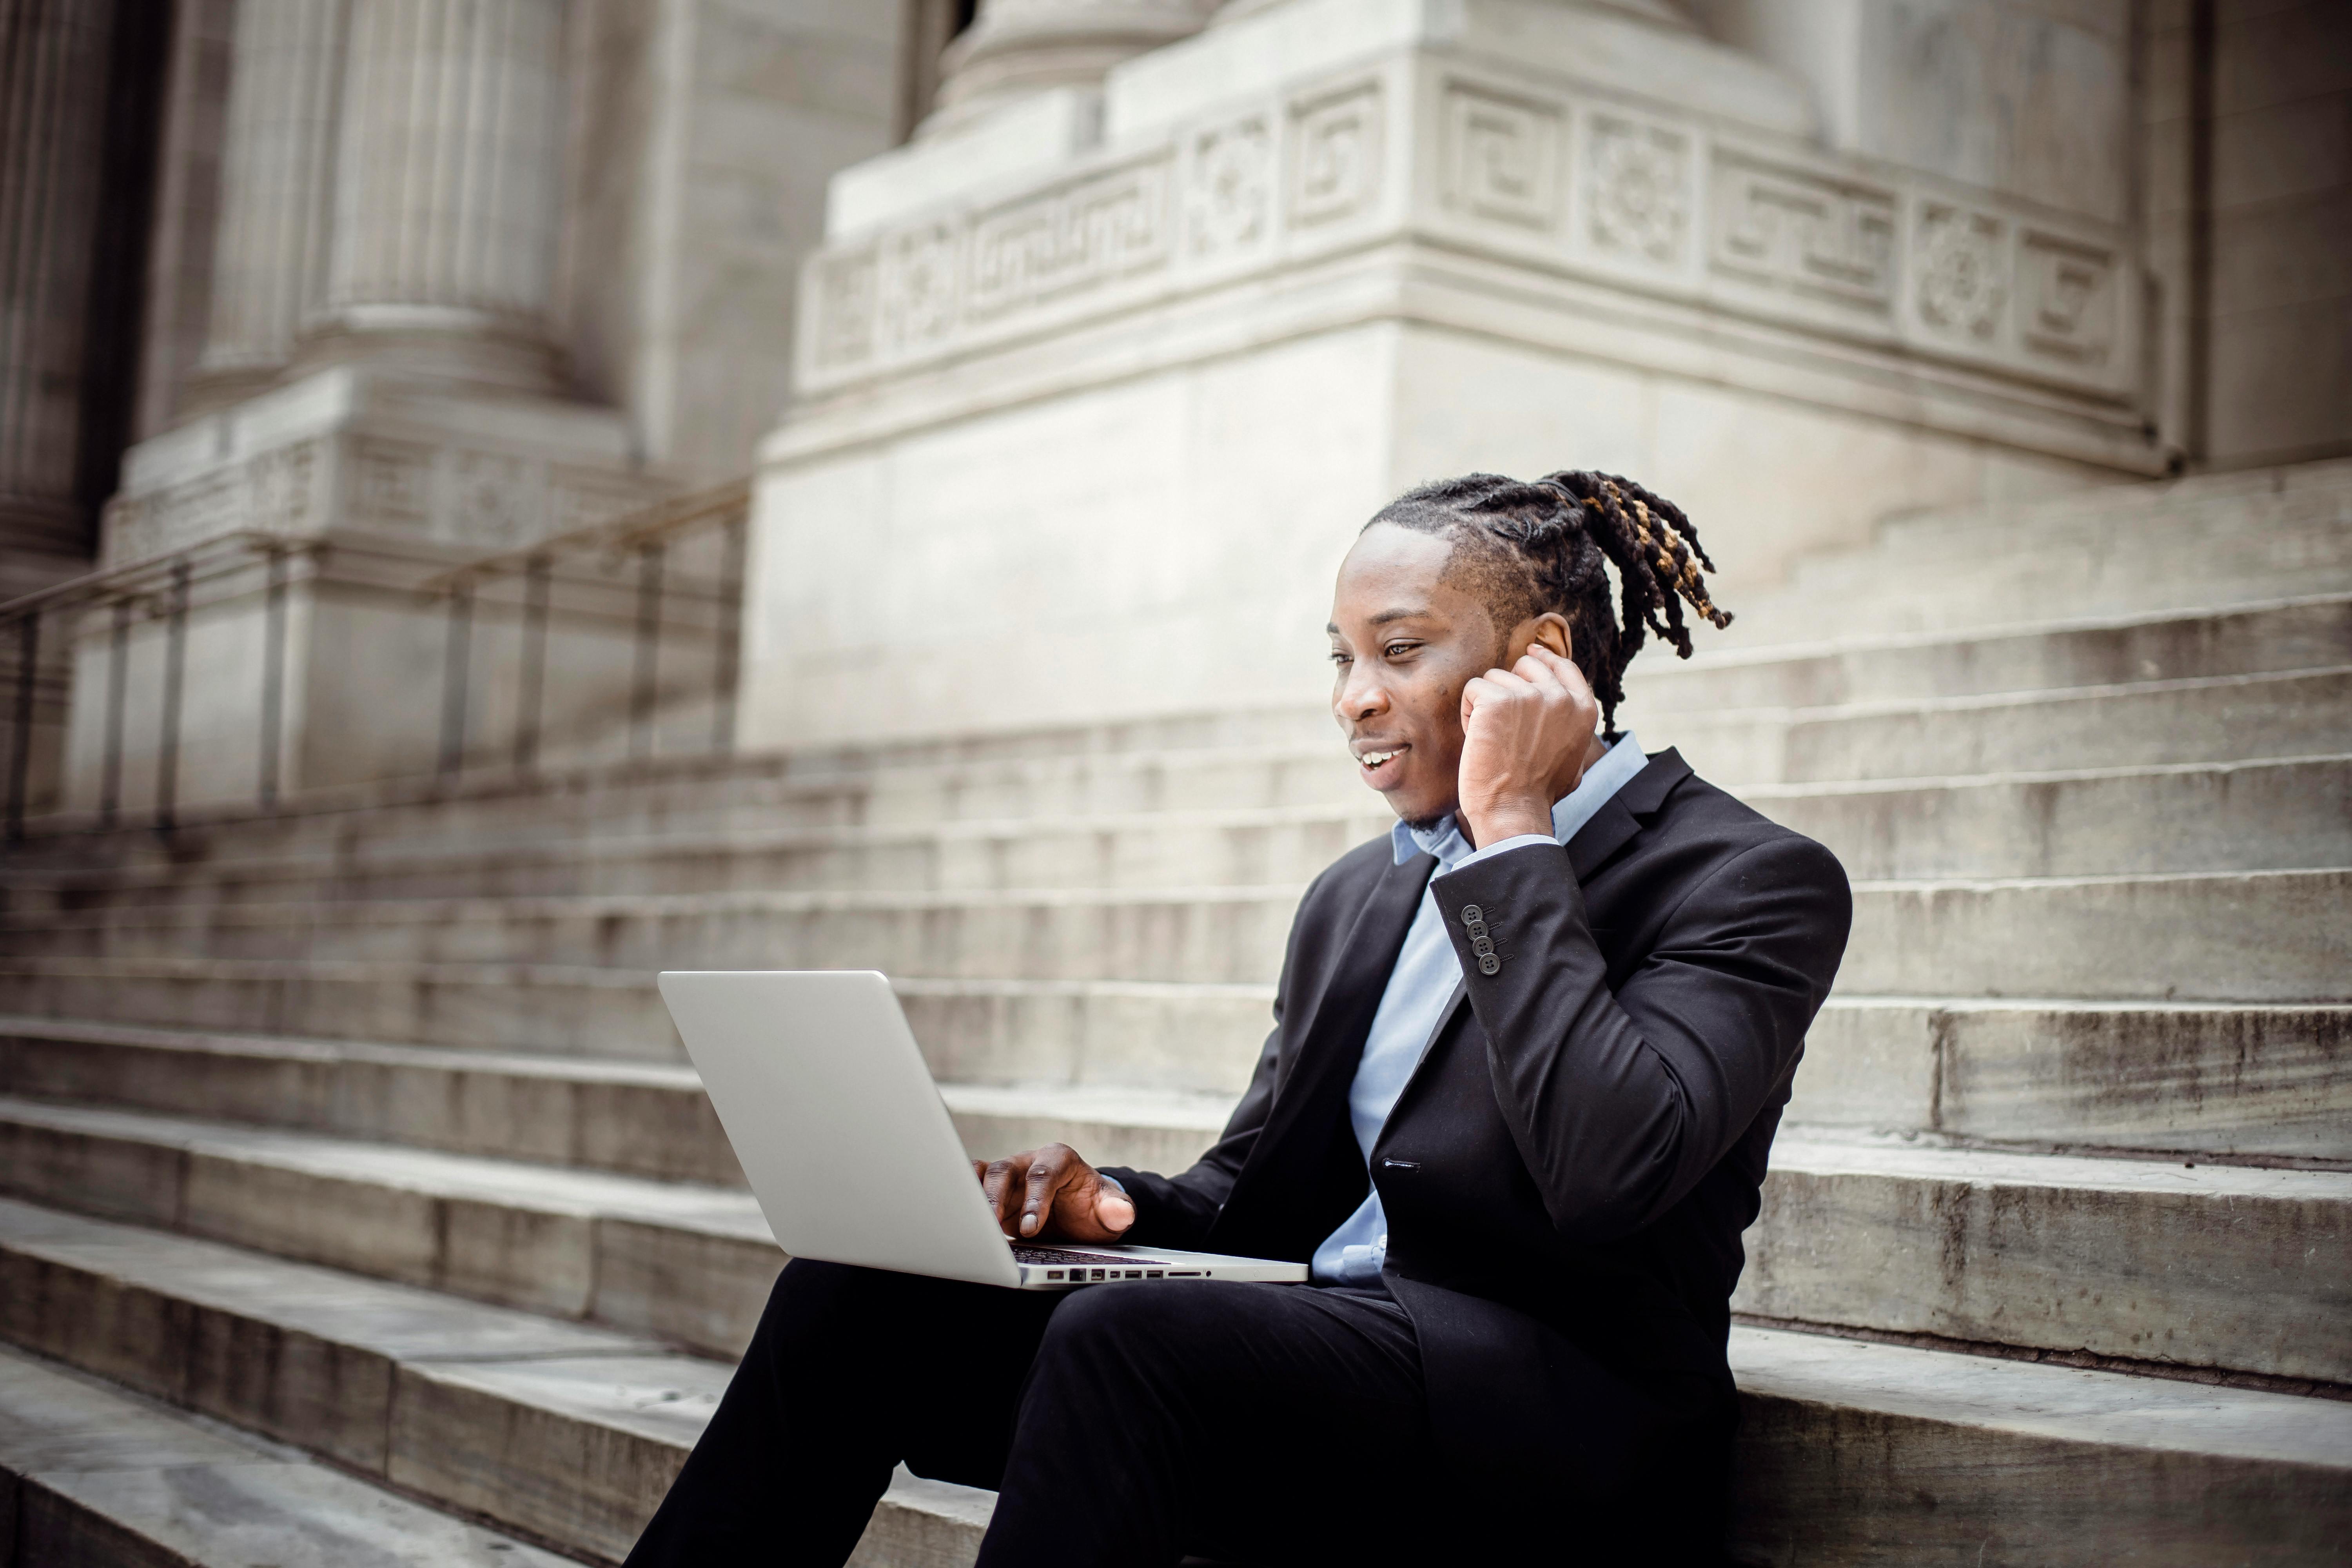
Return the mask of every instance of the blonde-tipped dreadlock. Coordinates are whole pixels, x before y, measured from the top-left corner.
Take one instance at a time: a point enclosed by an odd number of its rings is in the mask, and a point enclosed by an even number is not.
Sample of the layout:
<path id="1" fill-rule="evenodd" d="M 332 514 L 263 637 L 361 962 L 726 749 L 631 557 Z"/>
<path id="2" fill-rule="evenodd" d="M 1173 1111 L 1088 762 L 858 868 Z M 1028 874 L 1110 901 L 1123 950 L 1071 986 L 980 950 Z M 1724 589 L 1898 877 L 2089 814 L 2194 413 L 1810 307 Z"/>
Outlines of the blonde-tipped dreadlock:
<path id="1" fill-rule="evenodd" d="M 1561 613 L 1570 626 L 1571 654 L 1601 703 L 1605 731 L 1613 740 L 1623 671 L 1652 630 L 1688 658 L 1693 649 L 1683 603 L 1720 629 L 1733 618 L 1712 603 L 1701 574 L 1716 569 L 1680 509 L 1622 476 L 1562 470 L 1530 483 L 1478 473 L 1416 487 L 1378 512 L 1365 527 L 1386 524 L 1455 539 L 1444 577 L 1475 591 L 1489 605 L 1498 635 L 1546 610 Z M 1612 607 L 1604 562 L 1617 567 L 1623 618 Z"/>

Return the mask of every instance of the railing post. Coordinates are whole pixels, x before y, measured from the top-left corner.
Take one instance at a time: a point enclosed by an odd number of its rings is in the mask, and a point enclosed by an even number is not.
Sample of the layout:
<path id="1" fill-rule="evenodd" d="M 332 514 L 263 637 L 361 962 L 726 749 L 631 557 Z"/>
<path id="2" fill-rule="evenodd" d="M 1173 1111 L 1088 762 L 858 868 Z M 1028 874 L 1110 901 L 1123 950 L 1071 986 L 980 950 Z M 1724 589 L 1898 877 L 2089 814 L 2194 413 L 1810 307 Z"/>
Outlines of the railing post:
<path id="1" fill-rule="evenodd" d="M 275 810 L 279 794 L 282 740 L 282 697 L 287 630 L 287 550 L 274 543 L 268 549 L 263 682 L 259 730 L 258 805 L 264 812 Z"/>
<path id="2" fill-rule="evenodd" d="M 631 755 L 634 760 L 649 757 L 653 751 L 653 719 L 656 701 L 663 566 L 666 545 L 658 542 L 640 546 L 635 647 L 635 664 L 631 706 Z"/>
<path id="3" fill-rule="evenodd" d="M 184 673 L 186 630 L 192 568 L 186 552 L 173 559 L 170 580 L 165 678 L 159 746 L 155 826 L 160 832 L 172 832 L 175 826 L 178 760 Z"/>
<path id="4" fill-rule="evenodd" d="M 748 514 L 738 514 L 725 528 L 718 611 L 717 645 L 714 660 L 711 748 L 715 752 L 731 751 L 735 730 L 740 663 L 740 603 L 744 568 Z"/>
<path id="5" fill-rule="evenodd" d="M 540 747 L 551 566 L 551 558 L 543 552 L 532 555 L 527 563 L 522 632 L 521 664 L 519 679 L 514 764 L 519 771 L 529 771 L 536 765 Z"/>
<path id="6" fill-rule="evenodd" d="M 462 769 L 466 730 L 470 653 L 470 628 L 473 586 L 469 580 L 461 580 L 450 589 L 446 639 L 445 646 L 445 678 L 438 775 L 446 780 L 457 778 Z"/>
<path id="7" fill-rule="evenodd" d="M 135 602 L 126 595 L 114 600 L 110 654 L 99 811 L 101 826 L 113 827 L 119 815 L 123 753 L 123 724 L 126 696 L 131 629 Z"/>
<path id="8" fill-rule="evenodd" d="M 19 618 L 18 658 L 13 716 L 13 739 L 6 801 L 6 834 L 11 842 L 22 840 L 28 790 L 39 645 L 40 611 L 31 608 Z"/>

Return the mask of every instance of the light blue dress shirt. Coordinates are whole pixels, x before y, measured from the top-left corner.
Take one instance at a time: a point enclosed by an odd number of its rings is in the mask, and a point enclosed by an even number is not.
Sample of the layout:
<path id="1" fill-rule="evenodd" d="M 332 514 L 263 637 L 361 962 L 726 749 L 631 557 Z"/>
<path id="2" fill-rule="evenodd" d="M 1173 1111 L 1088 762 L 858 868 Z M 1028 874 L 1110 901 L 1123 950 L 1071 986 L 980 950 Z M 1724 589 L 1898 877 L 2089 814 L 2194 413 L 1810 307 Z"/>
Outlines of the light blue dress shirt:
<path id="1" fill-rule="evenodd" d="M 1351 1125 L 1366 1162 L 1383 1125 L 1446 1013 L 1462 972 L 1433 894 L 1425 889 L 1370 1029 L 1348 1101 Z M 1574 790 L 1553 806 L 1553 839 L 1530 833 L 1473 850 L 1452 816 L 1433 829 L 1414 829 L 1399 820 L 1391 830 L 1396 864 L 1426 851 L 1440 862 L 1431 879 L 1530 844 L 1567 843 L 1648 761 L 1628 732 L 1586 772 Z M 1320 1284 L 1377 1286 L 1385 1258 L 1388 1226 L 1376 1185 L 1358 1208 L 1318 1247 L 1311 1261 L 1312 1278 Z"/>

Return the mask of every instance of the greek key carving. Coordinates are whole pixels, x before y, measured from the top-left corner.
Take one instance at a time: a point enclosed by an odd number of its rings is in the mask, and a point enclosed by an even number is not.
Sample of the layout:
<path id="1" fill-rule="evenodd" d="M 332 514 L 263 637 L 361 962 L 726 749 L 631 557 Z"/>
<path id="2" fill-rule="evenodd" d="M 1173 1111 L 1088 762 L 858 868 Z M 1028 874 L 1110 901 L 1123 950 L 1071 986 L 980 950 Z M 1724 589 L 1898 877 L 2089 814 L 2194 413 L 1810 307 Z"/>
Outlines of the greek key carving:
<path id="1" fill-rule="evenodd" d="M 426 531 L 432 524 L 432 448 L 410 444 L 362 439 L 354 449 L 355 510 L 362 524 Z"/>
<path id="2" fill-rule="evenodd" d="M 2021 342 L 2031 351 L 2088 365 L 2104 363 L 2113 349 L 2116 329 L 2114 258 L 2109 253 L 2047 235 L 2029 232 L 2022 237 L 2020 263 L 2020 323 Z"/>
<path id="3" fill-rule="evenodd" d="M 1194 140 L 1192 173 L 1187 195 L 1187 230 L 1190 253 L 1198 258 L 1255 247 L 1267 237 L 1272 221 L 1273 174 L 1273 137 L 1265 118 L 1260 116 L 1202 132 Z"/>
<path id="4" fill-rule="evenodd" d="M 315 513 L 314 483 L 318 467 L 318 440 L 301 441 L 257 455 L 248 465 L 249 527 L 263 531 L 289 534 L 307 531 Z"/>
<path id="5" fill-rule="evenodd" d="M 875 334 L 878 284 L 878 258 L 872 247 L 844 253 L 821 256 L 815 267 L 814 354 L 818 364 L 828 368 L 860 363 L 872 358 L 876 349 Z"/>
<path id="6" fill-rule="evenodd" d="M 1448 83 L 1444 101 L 1444 196 L 1450 204 L 1481 216 L 1545 231 L 1558 224 L 1561 204 L 1559 168 L 1562 120 L 1559 110 L 1549 105 L 1507 97 L 1458 83 Z"/>
<path id="7" fill-rule="evenodd" d="M 1712 262 L 1717 270 L 1841 303 L 1885 309 L 1893 297 L 1895 209 L 1893 193 L 1821 178 L 1803 172 L 1766 167 L 1734 158 L 1720 158 L 1715 171 Z"/>
<path id="8" fill-rule="evenodd" d="M 982 321 L 1166 264 L 1171 255 L 1171 162 L 1164 157 L 1082 180 L 985 216 L 974 225 L 965 311 Z"/>
<path id="9" fill-rule="evenodd" d="M 1931 202 L 1921 207 L 1916 245 L 1919 314 L 1932 327 L 1990 343 L 1997 331 L 2010 286 L 2001 251 L 2002 224 L 1999 218 Z"/>
<path id="10" fill-rule="evenodd" d="M 1661 266 L 1672 266 L 1683 257 L 1688 227 L 1689 141 L 1684 134 L 1665 128 L 1596 113 L 1590 121 L 1589 238 L 1598 251 Z"/>
<path id="11" fill-rule="evenodd" d="M 1293 105 L 1288 198 L 1289 218 L 1296 228 L 1311 228 L 1350 217 L 1372 206 L 1382 179 L 1382 93 L 1379 82 L 1368 82 Z"/>

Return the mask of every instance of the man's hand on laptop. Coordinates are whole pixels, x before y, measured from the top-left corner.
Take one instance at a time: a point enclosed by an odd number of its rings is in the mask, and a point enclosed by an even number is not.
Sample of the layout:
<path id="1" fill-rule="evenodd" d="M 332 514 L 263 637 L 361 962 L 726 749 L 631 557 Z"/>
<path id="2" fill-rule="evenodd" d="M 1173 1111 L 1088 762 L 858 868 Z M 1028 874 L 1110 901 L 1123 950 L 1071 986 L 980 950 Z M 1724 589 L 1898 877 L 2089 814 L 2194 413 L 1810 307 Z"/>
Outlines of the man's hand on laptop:
<path id="1" fill-rule="evenodd" d="M 1098 1245 L 1118 1242 L 1136 1220 L 1134 1205 L 1125 1193 L 1101 1176 L 1066 1144 L 1055 1143 L 991 1163 L 974 1162 L 974 1167 L 1004 1234 L 1013 1239 Z"/>

